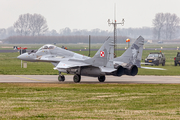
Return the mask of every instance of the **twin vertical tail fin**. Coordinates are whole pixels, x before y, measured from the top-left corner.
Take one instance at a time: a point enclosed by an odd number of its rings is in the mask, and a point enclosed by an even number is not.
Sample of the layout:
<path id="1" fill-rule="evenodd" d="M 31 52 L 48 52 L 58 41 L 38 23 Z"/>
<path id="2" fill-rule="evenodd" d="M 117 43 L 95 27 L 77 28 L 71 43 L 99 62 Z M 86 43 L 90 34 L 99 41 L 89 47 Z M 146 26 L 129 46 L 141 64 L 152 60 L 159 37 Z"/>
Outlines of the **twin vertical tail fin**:
<path id="1" fill-rule="evenodd" d="M 139 36 L 133 44 L 119 57 L 113 59 L 114 62 L 122 62 L 127 63 L 132 65 L 136 65 L 137 67 L 141 67 L 141 61 L 143 49 L 144 42 L 144 38 L 140 36 Z"/>
<path id="2" fill-rule="evenodd" d="M 126 63 L 130 65 L 136 65 L 137 67 L 141 67 L 141 61 L 143 49 L 144 42 L 144 38 L 140 36 L 139 36 L 133 44 L 123 53 L 120 57 L 114 58 L 114 41 L 111 39 L 109 37 L 97 52 L 94 56 L 95 57 L 85 60 L 85 63 L 90 64 L 94 66 L 96 66 L 111 67 L 111 68 L 113 67 L 112 64 L 117 62 L 118 63 Z"/>
<path id="3" fill-rule="evenodd" d="M 85 60 L 85 62 L 94 66 L 106 66 L 109 60 L 112 60 L 114 57 L 114 41 L 109 37 L 104 43 L 94 56 L 94 57 L 87 60 Z"/>

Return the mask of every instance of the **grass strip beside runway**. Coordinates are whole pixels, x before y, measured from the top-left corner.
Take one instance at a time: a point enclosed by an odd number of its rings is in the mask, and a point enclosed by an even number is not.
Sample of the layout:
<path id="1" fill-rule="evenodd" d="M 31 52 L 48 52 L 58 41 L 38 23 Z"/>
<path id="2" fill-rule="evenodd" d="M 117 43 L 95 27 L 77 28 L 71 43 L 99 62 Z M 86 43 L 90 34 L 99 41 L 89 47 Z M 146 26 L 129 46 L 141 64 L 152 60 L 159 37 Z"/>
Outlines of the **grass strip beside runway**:
<path id="1" fill-rule="evenodd" d="M 180 119 L 180 84 L 61 84 L 21 83 L 0 83 L 0 119 L 159 119 Z"/>

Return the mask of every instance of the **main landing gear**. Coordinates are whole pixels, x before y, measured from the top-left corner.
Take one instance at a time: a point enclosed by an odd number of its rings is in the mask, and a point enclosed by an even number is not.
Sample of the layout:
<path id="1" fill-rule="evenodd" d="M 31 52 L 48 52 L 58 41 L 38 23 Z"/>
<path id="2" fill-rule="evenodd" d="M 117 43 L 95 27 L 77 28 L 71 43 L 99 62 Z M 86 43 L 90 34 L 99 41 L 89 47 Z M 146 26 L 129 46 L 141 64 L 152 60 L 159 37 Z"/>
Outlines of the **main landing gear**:
<path id="1" fill-rule="evenodd" d="M 99 76 L 98 78 L 99 82 L 104 82 L 105 80 L 105 76 Z"/>
<path id="2" fill-rule="evenodd" d="M 74 75 L 73 79 L 75 83 L 79 83 L 81 79 L 81 75 L 75 74 L 77 75 Z"/>
<path id="3" fill-rule="evenodd" d="M 61 82 L 65 81 L 65 76 L 60 74 L 62 73 L 60 72 L 59 71 L 58 81 Z"/>
<path id="4" fill-rule="evenodd" d="M 81 75 L 77 74 L 75 74 L 73 78 L 73 80 L 75 83 L 79 83 L 81 80 Z M 60 74 L 59 72 L 58 81 L 61 82 L 65 81 L 65 76 Z M 104 82 L 106 78 L 105 76 L 99 76 L 98 78 L 99 82 Z"/>

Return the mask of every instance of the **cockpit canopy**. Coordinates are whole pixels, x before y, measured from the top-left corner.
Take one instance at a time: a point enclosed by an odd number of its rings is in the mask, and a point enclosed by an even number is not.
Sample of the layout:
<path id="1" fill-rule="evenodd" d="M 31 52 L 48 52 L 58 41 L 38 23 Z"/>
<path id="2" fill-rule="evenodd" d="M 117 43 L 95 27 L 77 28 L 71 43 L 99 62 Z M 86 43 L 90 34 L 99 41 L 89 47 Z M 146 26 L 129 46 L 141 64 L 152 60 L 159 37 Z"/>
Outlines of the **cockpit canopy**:
<path id="1" fill-rule="evenodd" d="M 47 44 L 38 49 L 39 52 L 39 50 L 48 49 L 54 49 L 56 46 L 55 45 Z"/>

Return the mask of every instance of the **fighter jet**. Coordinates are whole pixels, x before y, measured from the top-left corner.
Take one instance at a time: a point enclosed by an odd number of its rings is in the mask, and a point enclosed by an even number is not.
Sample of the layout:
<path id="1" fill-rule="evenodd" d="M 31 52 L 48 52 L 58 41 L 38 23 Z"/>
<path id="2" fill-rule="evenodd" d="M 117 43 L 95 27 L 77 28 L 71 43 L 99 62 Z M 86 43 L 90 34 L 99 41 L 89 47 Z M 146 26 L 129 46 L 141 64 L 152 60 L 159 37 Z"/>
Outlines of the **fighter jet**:
<path id="1" fill-rule="evenodd" d="M 43 46 L 36 51 L 32 50 L 31 52 L 22 54 L 16 58 L 26 61 L 37 62 L 50 62 L 54 65 L 54 69 L 59 71 L 58 81 L 65 81 L 65 76 L 60 73 L 74 74 L 73 80 L 76 84 L 77 83 L 81 81 L 81 76 L 85 76 L 98 77 L 99 82 L 104 82 L 105 80 L 105 75 L 111 75 L 121 77 L 119 76 L 126 75 L 135 76 L 138 72 L 138 68 L 141 68 L 141 61 L 143 49 L 144 42 L 144 38 L 140 36 L 137 39 L 120 57 L 114 58 L 114 40 L 108 38 L 97 52 L 92 58 L 76 53 L 72 52 L 72 51 L 61 48 L 54 45 L 48 44 Z"/>

